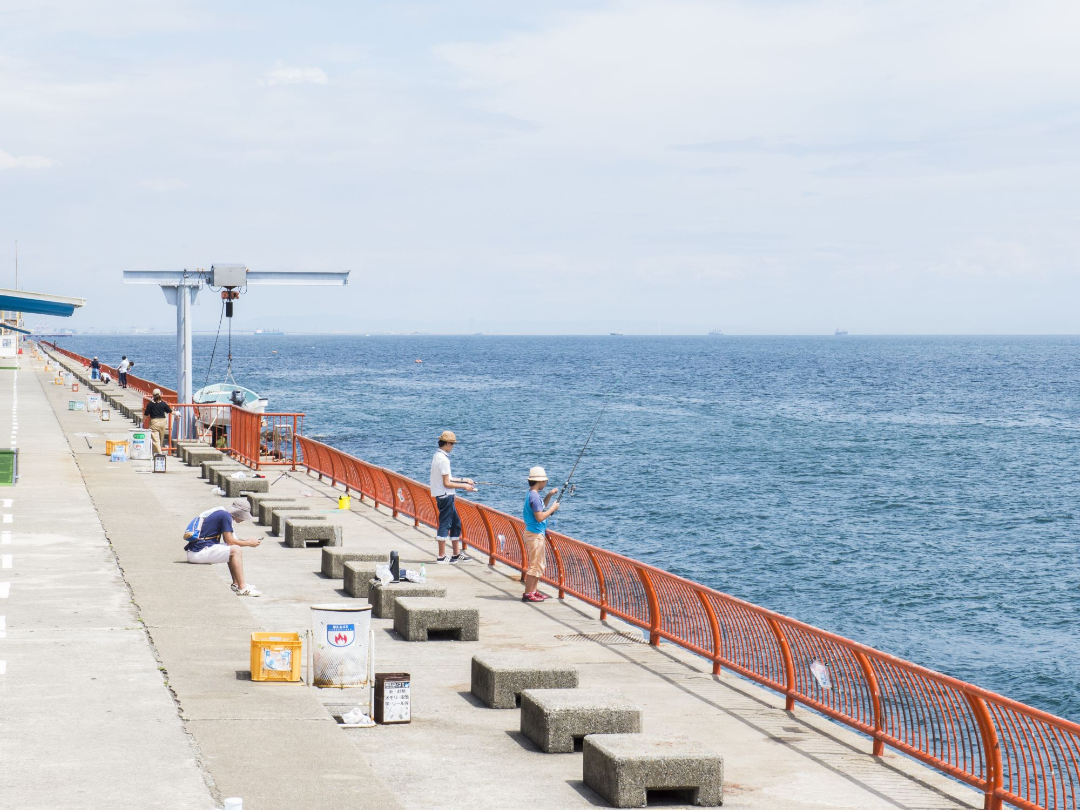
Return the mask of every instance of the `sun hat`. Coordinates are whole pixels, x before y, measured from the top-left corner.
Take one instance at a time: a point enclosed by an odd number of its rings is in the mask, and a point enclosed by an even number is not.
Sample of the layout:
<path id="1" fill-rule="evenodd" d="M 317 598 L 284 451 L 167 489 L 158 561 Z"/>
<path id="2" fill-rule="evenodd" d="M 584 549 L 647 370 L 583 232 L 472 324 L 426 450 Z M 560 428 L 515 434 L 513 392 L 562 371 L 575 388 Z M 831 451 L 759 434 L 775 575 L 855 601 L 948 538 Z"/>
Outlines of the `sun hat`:
<path id="1" fill-rule="evenodd" d="M 438 440 L 441 442 L 457 443 L 457 439 L 455 434 L 451 430 L 446 430 L 442 432 Z"/>
<path id="2" fill-rule="evenodd" d="M 252 517 L 249 503 L 245 500 L 239 499 L 232 502 L 228 510 L 232 518 L 239 521 L 250 521 Z"/>
<path id="3" fill-rule="evenodd" d="M 154 388 L 152 394 L 154 396 L 161 396 L 162 393 L 160 389 L 156 388 Z"/>
<path id="4" fill-rule="evenodd" d="M 534 466 L 529 470 L 528 479 L 530 481 L 547 481 L 548 479 L 546 472 L 542 466 Z"/>

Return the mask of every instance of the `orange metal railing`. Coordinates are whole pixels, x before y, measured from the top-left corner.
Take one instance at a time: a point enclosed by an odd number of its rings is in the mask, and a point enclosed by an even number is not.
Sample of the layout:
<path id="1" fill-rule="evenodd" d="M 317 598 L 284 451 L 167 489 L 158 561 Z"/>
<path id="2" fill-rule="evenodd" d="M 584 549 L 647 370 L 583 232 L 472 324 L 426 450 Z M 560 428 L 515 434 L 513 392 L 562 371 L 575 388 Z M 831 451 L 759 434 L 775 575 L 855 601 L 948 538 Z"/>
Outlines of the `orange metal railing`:
<path id="1" fill-rule="evenodd" d="M 784 695 L 788 711 L 800 703 L 869 736 L 876 756 L 888 745 L 985 793 L 985 808 L 998 809 L 1005 803 L 1024 809 L 1066 810 L 1080 808 L 1080 726 L 967 683 L 768 610 L 637 561 L 550 531 L 545 582 L 558 589 L 559 597 L 573 596 L 648 633 L 651 644 L 669 641 L 712 661 L 714 674 L 724 667 Z M 412 520 L 417 525 L 437 526 L 437 510 L 426 486 L 300 435 L 301 467 Z M 523 571 L 526 566 L 522 519 L 458 498 L 465 543 L 487 555 L 490 565 L 499 562 Z M 827 664 L 831 685 L 824 689 L 809 669 L 815 661 Z"/>
<path id="2" fill-rule="evenodd" d="M 546 583 L 558 589 L 560 598 L 570 595 L 598 608 L 602 619 L 612 615 L 647 632 L 652 645 L 670 641 L 711 661 L 714 674 L 726 668 L 783 695 L 788 711 L 801 704 L 869 736 L 874 755 L 881 755 L 886 744 L 983 792 L 986 809 L 997 810 L 1006 804 L 1027 810 L 1080 810 L 1080 725 L 682 578 L 665 571 L 552 531 L 548 535 Z M 436 527 L 439 515 L 426 486 L 302 435 L 302 414 L 235 415 L 233 410 L 224 436 L 230 452 L 247 461 L 263 454 L 267 417 L 292 429 L 289 462 L 336 484 L 421 525 Z M 500 562 L 522 572 L 526 566 L 522 519 L 460 498 L 457 505 L 464 525 L 464 541 L 487 556 L 489 564 Z M 206 424 L 215 422 L 214 414 L 194 410 L 220 406 L 179 405 L 174 423 L 193 425 L 191 437 L 169 427 L 172 438 L 206 438 Z M 831 683 L 826 689 L 810 670 L 816 661 L 827 665 Z M 79 363 L 85 358 L 57 349 Z"/>

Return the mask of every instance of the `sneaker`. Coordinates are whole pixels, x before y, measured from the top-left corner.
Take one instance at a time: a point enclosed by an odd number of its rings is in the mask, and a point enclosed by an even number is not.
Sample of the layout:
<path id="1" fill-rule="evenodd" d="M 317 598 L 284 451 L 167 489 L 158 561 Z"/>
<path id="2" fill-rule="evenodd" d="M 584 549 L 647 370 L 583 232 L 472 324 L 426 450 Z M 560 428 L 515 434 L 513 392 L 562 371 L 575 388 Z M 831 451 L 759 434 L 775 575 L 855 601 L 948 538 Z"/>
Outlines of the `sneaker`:
<path id="1" fill-rule="evenodd" d="M 437 557 L 435 562 L 438 564 L 445 564 L 449 563 L 453 561 L 448 555 L 442 555 L 444 556 Z"/>
<path id="2" fill-rule="evenodd" d="M 463 552 L 462 553 L 452 556 L 450 560 L 452 564 L 468 562 L 471 562 L 472 560 L 468 555 Z"/>
<path id="3" fill-rule="evenodd" d="M 538 592 L 524 593 L 522 599 L 523 602 L 532 603 L 544 602 L 546 598 Z"/>
<path id="4" fill-rule="evenodd" d="M 546 601 L 551 598 L 551 597 L 539 591 L 535 591 L 533 596 L 539 597 L 539 601 Z"/>
<path id="5" fill-rule="evenodd" d="M 259 597 L 263 594 L 253 587 L 249 585 L 241 590 L 234 587 L 234 591 L 237 596 Z"/>

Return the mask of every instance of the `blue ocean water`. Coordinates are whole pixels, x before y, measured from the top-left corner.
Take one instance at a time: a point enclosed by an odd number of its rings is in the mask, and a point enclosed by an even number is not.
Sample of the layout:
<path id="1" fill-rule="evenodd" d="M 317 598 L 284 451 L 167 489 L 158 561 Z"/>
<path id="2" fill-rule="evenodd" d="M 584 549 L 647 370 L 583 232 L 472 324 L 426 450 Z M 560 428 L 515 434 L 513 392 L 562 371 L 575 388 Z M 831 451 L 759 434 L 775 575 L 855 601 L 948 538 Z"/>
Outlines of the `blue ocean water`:
<path id="1" fill-rule="evenodd" d="M 462 440 L 453 454 L 454 473 L 512 486 L 481 488 L 477 500 L 518 514 L 528 467 L 540 463 L 561 483 L 605 401 L 609 404 L 577 472 L 578 491 L 557 518 L 559 531 L 642 560 L 740 597 L 1072 719 L 1080 719 L 1080 565 L 1077 536 L 1080 489 L 1080 337 L 628 337 L 242 336 L 233 339 L 234 371 L 240 381 L 271 398 L 271 410 L 303 410 L 309 435 L 425 482 L 436 435 L 450 427 Z M 115 364 L 124 353 L 136 360 L 135 374 L 172 386 L 175 376 L 173 337 L 74 337 L 61 345 Z M 202 384 L 214 338 L 196 336 L 196 387 Z M 221 345 L 210 382 L 223 377 Z"/>

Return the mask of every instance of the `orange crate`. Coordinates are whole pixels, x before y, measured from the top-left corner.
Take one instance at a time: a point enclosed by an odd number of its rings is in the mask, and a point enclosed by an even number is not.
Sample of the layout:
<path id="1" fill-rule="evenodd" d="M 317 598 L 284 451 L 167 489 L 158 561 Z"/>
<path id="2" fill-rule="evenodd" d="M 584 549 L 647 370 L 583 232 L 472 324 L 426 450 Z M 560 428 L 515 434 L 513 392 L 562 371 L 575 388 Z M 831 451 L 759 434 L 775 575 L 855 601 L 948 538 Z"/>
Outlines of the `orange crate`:
<path id="1" fill-rule="evenodd" d="M 301 681 L 302 643 L 298 633 L 282 633 L 252 632 L 250 654 L 252 681 L 275 681 L 296 682 Z"/>

